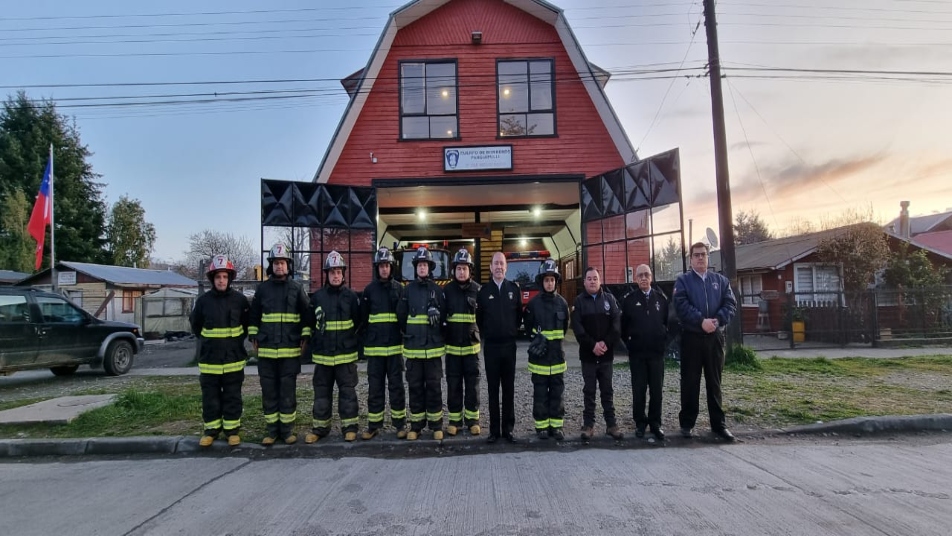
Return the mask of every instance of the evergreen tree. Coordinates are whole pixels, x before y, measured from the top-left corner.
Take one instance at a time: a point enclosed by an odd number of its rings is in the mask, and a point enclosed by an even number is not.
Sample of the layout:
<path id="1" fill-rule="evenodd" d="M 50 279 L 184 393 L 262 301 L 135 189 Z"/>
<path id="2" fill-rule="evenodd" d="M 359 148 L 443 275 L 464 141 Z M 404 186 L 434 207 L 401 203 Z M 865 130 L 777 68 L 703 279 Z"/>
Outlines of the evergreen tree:
<path id="1" fill-rule="evenodd" d="M 107 230 L 107 244 L 111 263 L 118 266 L 125 266 L 143 268 L 149 267 L 149 257 L 154 248 L 156 237 L 155 229 L 153 225 L 145 220 L 145 211 L 139 200 L 122 196 L 119 201 L 114 204 L 110 212 Z"/>
<path id="2" fill-rule="evenodd" d="M 769 240 L 773 238 L 772 234 L 755 210 L 749 211 L 741 211 L 736 214 L 736 220 L 733 226 L 735 235 L 735 245 L 741 245 L 750 244 Z"/>

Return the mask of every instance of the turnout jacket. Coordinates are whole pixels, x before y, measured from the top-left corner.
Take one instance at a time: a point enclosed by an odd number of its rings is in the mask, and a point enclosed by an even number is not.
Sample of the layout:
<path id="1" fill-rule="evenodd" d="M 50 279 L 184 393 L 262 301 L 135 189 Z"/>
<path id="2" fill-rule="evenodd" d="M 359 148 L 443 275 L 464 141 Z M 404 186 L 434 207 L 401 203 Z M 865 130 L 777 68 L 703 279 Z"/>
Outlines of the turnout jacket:
<path id="1" fill-rule="evenodd" d="M 365 288 L 361 297 L 361 319 L 366 323 L 363 337 L 364 355 L 368 357 L 374 357 L 398 355 L 402 352 L 402 336 L 397 319 L 397 307 L 404 291 L 403 286 L 391 277 L 386 280 L 375 279 Z"/>
<path id="2" fill-rule="evenodd" d="M 517 337 L 519 328 L 522 323 L 523 309 L 521 299 L 521 291 L 517 284 L 505 278 L 500 288 L 492 279 L 482 286 L 477 295 L 477 302 L 476 319 L 483 341 L 487 343 L 503 343 L 514 342 Z"/>
<path id="3" fill-rule="evenodd" d="M 421 280 L 417 278 L 407 284 L 397 310 L 398 321 L 404 333 L 403 350 L 404 357 L 410 359 L 423 359 L 440 358 L 445 354 L 446 350 L 442 331 L 442 327 L 446 319 L 446 311 L 444 295 L 442 289 L 429 278 Z M 440 317 L 439 326 L 431 326 L 429 322 L 428 311 L 431 306 L 439 310 Z"/>
<path id="4" fill-rule="evenodd" d="M 667 342 L 667 332 L 668 304 L 666 296 L 658 289 L 652 287 L 646 297 L 644 290 L 636 288 L 625 296 L 621 307 L 622 311 L 622 335 L 630 354 L 652 354 L 663 357 Z"/>
<path id="5" fill-rule="evenodd" d="M 301 340 L 311 336 L 311 325 L 314 321 L 309 318 L 309 299 L 303 286 L 298 282 L 287 278 L 280 280 L 272 277 L 258 285 L 251 307 L 250 324 L 248 331 L 249 339 L 258 343 L 258 358 L 296 358 L 301 356 Z"/>
<path id="6" fill-rule="evenodd" d="M 673 300 L 677 315 L 684 329 L 691 332 L 704 334 L 701 324 L 705 318 L 716 318 L 718 322 L 718 329 L 723 330 L 732 319 L 736 311 L 736 300 L 728 279 L 721 274 L 707 270 L 705 279 L 692 269 L 678 276 L 675 283 Z"/>
<path id="7" fill-rule="evenodd" d="M 222 292 L 215 289 L 206 292 L 198 299 L 190 316 L 191 331 L 202 340 L 199 361 L 199 372 L 206 374 L 221 374 L 240 371 L 244 368 L 247 355 L 244 345 L 249 323 L 250 306 L 246 297 L 240 292 L 229 287 L 226 291 Z"/>
<path id="8" fill-rule="evenodd" d="M 361 327 L 360 301 L 356 293 L 343 284 L 337 287 L 327 285 L 312 294 L 310 301 L 310 314 L 312 334 L 311 343 L 312 361 L 318 365 L 334 366 L 354 362 L 358 360 L 358 341 L 357 332 Z M 324 314 L 323 329 L 317 317 L 319 309 Z"/>
<path id="9" fill-rule="evenodd" d="M 543 291 L 536 295 L 527 305 L 525 316 L 526 331 L 541 331 L 547 340 L 546 353 L 542 358 L 536 359 L 530 354 L 528 368 L 531 373 L 545 375 L 563 374 L 567 369 L 562 342 L 569 323 L 569 313 L 567 301 L 557 292 L 547 292 Z"/>
<path id="10" fill-rule="evenodd" d="M 613 295 L 601 288 L 594 297 L 583 291 L 575 300 L 571 318 L 573 331 L 579 344 L 580 360 L 594 363 L 611 362 L 614 356 L 614 347 L 620 338 L 620 329 L 621 311 Z M 601 356 L 597 356 L 592 352 L 597 341 L 604 341 L 609 349 Z"/>
<path id="11" fill-rule="evenodd" d="M 443 289 L 447 311 L 445 336 L 446 346 L 446 353 L 452 355 L 471 355 L 480 353 L 480 334 L 476 322 L 477 297 L 481 284 L 471 280 L 465 283 L 459 283 L 456 279 L 445 285 Z"/>

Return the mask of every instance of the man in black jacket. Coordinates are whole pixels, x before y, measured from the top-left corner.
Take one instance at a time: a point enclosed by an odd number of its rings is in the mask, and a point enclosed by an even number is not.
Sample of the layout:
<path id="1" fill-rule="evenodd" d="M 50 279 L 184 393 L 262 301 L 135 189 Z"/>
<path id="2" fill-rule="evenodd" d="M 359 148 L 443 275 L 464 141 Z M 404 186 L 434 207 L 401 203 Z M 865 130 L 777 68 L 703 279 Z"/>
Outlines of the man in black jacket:
<path id="1" fill-rule="evenodd" d="M 512 431 L 515 423 L 514 408 L 514 387 L 516 356 L 516 340 L 523 314 L 520 290 L 517 284 L 505 278 L 507 263 L 503 252 L 495 252 L 491 262 L 492 280 L 481 287 L 477 297 L 476 317 L 484 347 L 485 368 L 488 386 L 490 422 L 490 433 L 487 443 L 495 443 L 501 436 L 511 443 L 516 441 Z M 500 384 L 502 388 L 502 410 L 500 416 L 500 403 L 499 398 Z"/>
<path id="2" fill-rule="evenodd" d="M 596 387 L 600 390 L 603 413 L 606 424 L 606 434 L 617 440 L 624 437 L 617 424 L 613 400 L 612 369 L 615 345 L 620 338 L 620 309 L 613 295 L 601 288 L 599 272 L 595 267 L 587 267 L 584 274 L 584 291 L 575 299 L 572 315 L 572 328 L 579 345 L 584 385 L 583 390 L 584 398 L 582 440 L 588 442 L 594 435 Z"/>
<path id="3" fill-rule="evenodd" d="M 664 356 L 667 340 L 668 303 L 666 298 L 660 290 L 651 288 L 652 274 L 649 266 L 642 264 L 636 268 L 635 273 L 638 289 L 632 291 L 624 299 L 622 305 L 622 334 L 628 348 L 633 397 L 633 416 L 636 426 L 636 437 L 643 438 L 647 426 L 658 441 L 664 440 L 664 432 L 661 426 L 662 392 L 664 373 Z M 647 415 L 645 414 L 646 388 L 650 394 L 650 402 Z"/>
<path id="4" fill-rule="evenodd" d="M 224 429 L 230 447 L 240 445 L 239 428 L 243 408 L 241 391 L 247 354 L 244 346 L 249 320 L 250 305 L 246 297 L 240 292 L 229 287 L 237 274 L 233 263 L 223 255 L 215 255 L 208 269 L 207 276 L 214 287 L 199 298 L 190 316 L 191 331 L 202 341 L 199 364 L 204 431 L 199 443 L 201 447 L 210 447 L 215 439 Z"/>

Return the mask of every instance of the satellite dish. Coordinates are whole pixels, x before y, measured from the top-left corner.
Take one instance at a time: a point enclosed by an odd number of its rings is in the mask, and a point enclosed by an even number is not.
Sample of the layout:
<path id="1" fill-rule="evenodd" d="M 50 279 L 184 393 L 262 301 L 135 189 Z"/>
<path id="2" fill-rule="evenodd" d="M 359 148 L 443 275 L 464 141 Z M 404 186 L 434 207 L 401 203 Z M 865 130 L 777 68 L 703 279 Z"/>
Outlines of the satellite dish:
<path id="1" fill-rule="evenodd" d="M 717 236 L 712 228 L 708 227 L 706 230 L 706 236 L 708 240 L 711 247 L 716 248 L 718 247 L 719 243 Z"/>

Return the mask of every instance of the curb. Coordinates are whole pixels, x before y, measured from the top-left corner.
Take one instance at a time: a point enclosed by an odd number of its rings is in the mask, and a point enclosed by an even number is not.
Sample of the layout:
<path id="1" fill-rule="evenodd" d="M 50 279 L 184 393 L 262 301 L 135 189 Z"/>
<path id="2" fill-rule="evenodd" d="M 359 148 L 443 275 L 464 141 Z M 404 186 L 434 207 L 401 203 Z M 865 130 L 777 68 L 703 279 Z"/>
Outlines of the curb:
<path id="1" fill-rule="evenodd" d="M 854 434 L 869 434 L 928 431 L 947 431 L 952 430 L 952 414 L 932 414 L 926 415 L 891 416 L 861 417 L 795 427 L 783 429 L 784 434 L 820 434 L 831 433 Z"/>

